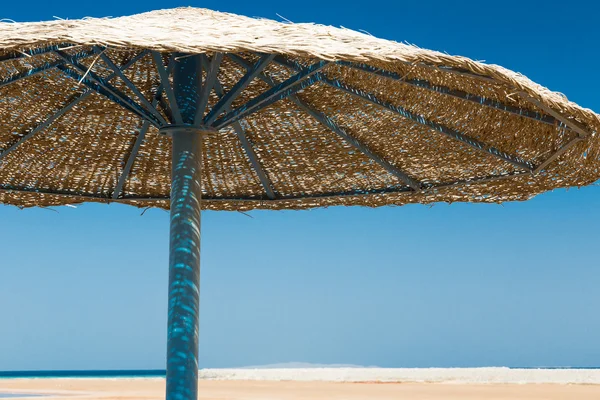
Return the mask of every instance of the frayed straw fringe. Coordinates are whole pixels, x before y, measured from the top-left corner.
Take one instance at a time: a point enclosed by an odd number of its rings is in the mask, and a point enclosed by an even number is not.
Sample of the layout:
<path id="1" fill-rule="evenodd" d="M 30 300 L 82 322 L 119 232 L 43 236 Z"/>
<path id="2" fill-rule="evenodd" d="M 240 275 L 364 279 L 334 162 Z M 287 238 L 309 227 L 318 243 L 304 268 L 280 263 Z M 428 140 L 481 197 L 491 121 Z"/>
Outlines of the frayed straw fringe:
<path id="1" fill-rule="evenodd" d="M 238 52 L 249 51 L 313 57 L 328 60 L 340 60 L 370 62 L 374 61 L 420 63 L 465 69 L 474 73 L 491 77 L 516 89 L 524 91 L 553 108 L 572 114 L 581 119 L 592 119 L 600 124 L 600 116 L 567 100 L 563 94 L 551 91 L 533 82 L 524 76 L 497 65 L 489 65 L 463 57 L 450 55 L 384 39 L 348 29 L 309 23 L 283 23 L 266 19 L 260 19 L 196 8 L 178 8 L 156 11 L 119 18 L 87 18 L 79 20 L 62 20 L 34 23 L 0 22 L 0 49 L 7 50 L 38 46 L 46 43 L 67 42 L 88 45 L 94 44 L 119 48 L 145 48 L 160 51 L 179 51 L 187 53 L 226 52 Z"/>

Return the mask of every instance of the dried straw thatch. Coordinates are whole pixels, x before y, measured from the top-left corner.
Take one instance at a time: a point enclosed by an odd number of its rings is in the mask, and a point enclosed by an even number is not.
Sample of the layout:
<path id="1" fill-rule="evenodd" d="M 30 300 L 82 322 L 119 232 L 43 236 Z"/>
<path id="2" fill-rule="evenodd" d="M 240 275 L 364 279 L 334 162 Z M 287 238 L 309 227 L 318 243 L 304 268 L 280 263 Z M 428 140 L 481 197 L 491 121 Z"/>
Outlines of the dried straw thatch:
<path id="1" fill-rule="evenodd" d="M 335 205 L 377 206 L 391 204 L 470 201 L 475 202 L 497 202 L 526 199 L 552 188 L 587 185 L 600 178 L 600 116 L 510 70 L 374 37 L 349 30 L 311 24 L 289 24 L 198 9 L 176 9 L 111 19 L 62 20 L 39 23 L 0 23 L 0 203 L 24 207 L 57 205 L 87 201 L 111 201 L 167 208 L 170 188 L 170 139 L 151 126 L 145 136 L 135 144 L 144 123 L 139 116 L 94 92 L 65 73 L 62 60 L 52 49 L 60 48 L 66 56 L 88 54 L 79 60 L 90 73 L 108 79 L 113 72 L 105 61 L 92 53 L 92 45 L 102 46 L 106 56 L 122 67 L 143 50 L 161 51 L 166 57 L 172 52 L 213 55 L 217 53 L 236 54 L 253 63 L 260 53 L 283 54 L 288 63 L 272 63 L 236 99 L 231 107 L 237 107 L 269 89 L 268 81 L 280 82 L 294 75 L 293 65 L 306 66 L 320 60 L 333 61 L 320 71 L 325 79 L 242 120 L 243 138 L 230 126 L 205 137 L 204 146 L 203 184 L 205 208 L 225 210 L 304 208 Z M 160 81 L 151 55 L 147 53 L 123 72 L 149 100 L 155 96 Z M 227 55 L 217 75 L 226 93 L 247 71 Z M 412 190 L 390 170 L 403 172 L 419 185 L 420 190 Z M 119 77 L 110 80 L 114 87 L 134 97 L 130 90 Z M 209 95 L 209 109 L 220 99 L 216 90 Z M 322 123 L 314 117 L 322 112 L 331 118 Z M 273 195 L 267 196 L 265 181 L 273 188 Z M 124 171 L 126 175 L 122 188 L 117 189 Z M 309 114 L 299 103 L 318 113 Z M 331 122 L 341 129 L 343 134 L 332 129 Z M 357 142 L 369 152 L 357 149 Z"/>

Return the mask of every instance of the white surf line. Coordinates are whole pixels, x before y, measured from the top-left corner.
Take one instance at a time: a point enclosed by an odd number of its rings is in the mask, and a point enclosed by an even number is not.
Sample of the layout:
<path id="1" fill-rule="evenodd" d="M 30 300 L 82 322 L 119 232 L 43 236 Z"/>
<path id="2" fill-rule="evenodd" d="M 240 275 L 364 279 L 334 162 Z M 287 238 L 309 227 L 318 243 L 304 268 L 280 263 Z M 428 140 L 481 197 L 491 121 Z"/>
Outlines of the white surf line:
<path id="1" fill-rule="evenodd" d="M 407 382 L 430 383 L 463 384 L 600 384 L 600 370 L 596 369 L 515 369 L 500 367 L 488 368 L 398 368 L 324 368 L 248 369 L 204 369 L 199 372 L 200 379 L 213 380 L 285 381 L 317 381 L 340 382 Z"/>

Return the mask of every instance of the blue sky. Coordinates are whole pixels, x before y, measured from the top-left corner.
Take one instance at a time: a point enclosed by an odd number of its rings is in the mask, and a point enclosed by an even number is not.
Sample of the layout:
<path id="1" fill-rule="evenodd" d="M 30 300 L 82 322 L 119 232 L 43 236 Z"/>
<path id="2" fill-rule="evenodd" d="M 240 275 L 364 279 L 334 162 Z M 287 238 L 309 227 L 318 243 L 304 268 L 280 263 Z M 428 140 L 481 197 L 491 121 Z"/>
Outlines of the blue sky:
<path id="1" fill-rule="evenodd" d="M 205 212 L 203 216 L 200 366 L 205 367 L 230 367 L 294 361 L 409 367 L 441 366 L 590 366 L 600 364 L 599 264 L 597 251 L 600 241 L 599 187 L 548 192 L 526 203 L 508 203 L 502 206 L 465 204 L 379 208 L 335 208 L 296 212 L 252 212 L 250 217 L 239 213 Z M 127 206 L 90 204 L 72 208 L 18 210 L 13 207 L 0 207 L 0 253 L 0 370 L 161 368 L 165 367 L 168 213 L 158 210 L 142 211 Z M 365 30 L 374 35 L 503 65 L 521 73 L 585 106 L 600 112 L 598 66 L 599 6 L 583 1 L 505 1 L 501 5 L 471 1 L 447 1 L 352 3 L 337 0 L 293 2 L 201 1 L 110 1 L 14 2 L 2 5 L 0 17 L 19 21 L 123 15 L 160 8 L 188 5 L 277 19 L 277 13 L 295 22 L 316 22 Z"/>

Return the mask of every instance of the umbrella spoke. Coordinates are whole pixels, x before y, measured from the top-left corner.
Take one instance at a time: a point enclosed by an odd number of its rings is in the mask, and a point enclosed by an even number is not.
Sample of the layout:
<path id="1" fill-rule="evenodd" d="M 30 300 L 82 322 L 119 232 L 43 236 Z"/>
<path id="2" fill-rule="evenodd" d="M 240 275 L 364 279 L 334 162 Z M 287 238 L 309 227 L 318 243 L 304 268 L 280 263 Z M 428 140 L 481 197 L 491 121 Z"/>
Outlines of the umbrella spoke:
<path id="1" fill-rule="evenodd" d="M 162 79 L 157 87 L 156 96 L 157 100 L 158 98 L 158 103 L 166 115 L 169 121 L 174 121 L 172 111 L 170 105 L 163 95 L 164 91 L 164 87 L 162 84 Z M 166 68 L 167 77 L 170 75 L 174 67 L 175 63 L 174 57 L 170 57 L 169 63 Z"/>
<path id="2" fill-rule="evenodd" d="M 337 64 L 365 72 L 374 75 L 444 95 L 457 98 L 475 103 L 482 106 L 495 109 L 550 125 L 556 125 L 556 119 L 549 115 L 544 114 L 531 110 L 518 107 L 503 103 L 499 101 L 440 85 L 437 85 L 423 79 L 409 79 L 399 74 L 370 66 L 369 65 L 343 61 L 338 61 Z"/>
<path id="3" fill-rule="evenodd" d="M 128 178 L 140 148 L 144 140 L 149 128 L 149 122 L 145 120 L 136 139 L 136 140 L 129 155 L 125 166 L 120 176 L 112 196 L 113 199 L 118 199 Z M 163 86 L 161 82 L 157 89 L 152 105 L 155 108 L 159 102 L 164 101 L 162 96 L 163 90 Z M 174 65 L 174 61 L 172 58 L 167 68 L 167 73 L 170 73 Z M 170 114 L 170 110 L 165 104 L 165 110 Z M 127 68 L 128 63 L 123 69 Z M 145 51 L 144 55 L 148 53 Z"/>
<path id="4" fill-rule="evenodd" d="M 49 126 L 55 121 L 65 114 L 82 101 L 88 98 L 92 91 L 87 91 L 72 100 L 65 106 L 61 109 L 46 119 L 45 121 L 38 125 L 28 133 L 19 138 L 19 140 L 10 146 L 0 153 L 0 161 L 2 161 L 8 154 L 12 152 L 23 143 L 35 135 Z"/>
<path id="5" fill-rule="evenodd" d="M 400 169 L 378 155 L 376 154 L 364 144 L 335 123 L 332 119 L 323 113 L 312 108 L 305 102 L 299 100 L 298 105 L 308 114 L 342 138 L 369 158 L 373 160 L 387 171 L 411 187 L 415 191 L 421 190 L 421 184 Z"/>
<path id="6" fill-rule="evenodd" d="M 140 148 L 144 140 L 149 128 L 149 121 L 144 121 L 133 147 L 129 155 L 125 166 L 120 176 L 112 196 L 113 199 L 117 199 L 120 195 L 123 189 L 125 183 L 130 173 Z M 162 100 L 162 82 L 158 88 L 152 104 L 155 108 L 161 98 Z M 167 70 L 170 70 L 173 65 L 171 62 Z"/>
<path id="7" fill-rule="evenodd" d="M 559 121 L 563 123 L 565 126 L 578 133 L 579 137 L 583 138 L 592 135 L 587 129 L 577 122 L 573 120 L 567 118 L 559 112 L 551 108 L 540 101 L 532 97 L 528 94 L 522 91 L 518 91 L 517 94 L 526 100 L 532 103 L 554 117 Z"/>
<path id="8" fill-rule="evenodd" d="M 276 55 L 267 54 L 262 56 L 257 63 L 253 65 L 241 79 L 235 84 L 231 90 L 227 92 L 211 110 L 204 120 L 204 125 L 211 125 L 216 119 L 225 109 L 230 107 L 232 103 L 250 83 L 251 81 L 255 79 L 258 74 L 260 74 L 273 59 Z"/>
<path id="9" fill-rule="evenodd" d="M 169 80 L 169 72 L 164 66 L 161 53 L 156 51 L 152 51 L 153 59 L 160 77 L 162 85 L 167 97 L 167 102 L 172 116 L 176 124 L 181 125 L 183 124 L 183 120 L 180 109 L 178 107 L 174 92 Z M 170 67 L 172 62 L 174 63 L 174 58 L 172 56 L 168 66 Z"/>
<path id="10" fill-rule="evenodd" d="M 221 118 L 214 122 L 213 127 L 220 129 L 251 114 L 261 110 L 278 101 L 286 98 L 312 85 L 321 79 L 321 75 L 316 73 L 329 64 L 329 61 L 319 61 L 290 78 L 254 98 L 243 105 L 231 111 Z"/>
<path id="11" fill-rule="evenodd" d="M 163 125 L 167 125 L 168 123 L 160 113 L 156 109 L 146 98 L 137 87 L 130 79 L 126 77 L 121 69 L 105 54 L 103 50 L 96 46 L 95 45 L 94 50 L 100 57 L 104 62 L 123 82 L 139 99 L 149 112 L 150 111 L 158 120 Z"/>
<path id="12" fill-rule="evenodd" d="M 38 55 L 40 55 L 56 51 L 57 50 L 63 50 L 73 46 L 66 44 L 62 44 L 54 45 L 22 51 L 18 51 L 0 56 L 0 62 L 8 61 L 12 61 L 24 58 L 29 58 Z"/>
<path id="13" fill-rule="evenodd" d="M 65 63 L 61 60 L 54 60 L 56 61 L 48 62 L 41 66 L 26 70 L 20 73 L 15 74 L 1 81 L 0 82 L 0 88 L 18 81 L 22 79 L 27 78 L 57 67 Z"/>
<path id="14" fill-rule="evenodd" d="M 232 126 L 238 137 L 246 154 L 250 161 L 252 166 L 260 181 L 269 199 L 275 199 L 276 197 L 272 182 L 264 170 L 251 144 L 248 139 L 245 131 L 238 120 L 232 124 Z M 221 97 L 224 95 L 224 91 L 220 82 L 217 77 L 214 87 L 216 94 Z M 224 112 L 229 112 L 230 106 L 224 108 Z"/>
<path id="15" fill-rule="evenodd" d="M 150 51 L 144 50 L 139 53 L 130 59 L 124 66 L 118 68 L 122 71 L 124 71 L 128 69 L 147 55 L 148 55 Z M 115 71 L 115 73 L 111 74 L 107 79 L 109 81 L 113 79 L 117 76 Z"/>
<path id="16" fill-rule="evenodd" d="M 112 93 L 96 82 L 83 76 L 69 68 L 64 66 L 58 66 L 57 68 L 63 72 L 67 76 L 82 83 L 84 85 L 89 89 L 103 96 L 112 102 L 119 105 L 135 114 L 140 118 L 144 120 L 149 120 L 154 125 L 158 127 L 160 126 L 158 122 L 153 119 L 154 118 L 137 108 L 126 102 L 123 102 L 121 98 L 117 97 Z"/>
<path id="17" fill-rule="evenodd" d="M 363 143 L 349 134 L 336 124 L 333 120 L 323 113 L 314 109 L 301 100 L 295 95 L 291 95 L 290 100 L 320 123 L 335 133 L 385 169 L 390 173 L 402 181 L 410 186 L 413 190 L 417 191 L 421 189 L 421 184 L 407 175 L 407 174 L 381 157 L 376 154 Z M 245 59 L 231 54 L 230 59 L 246 68 L 250 67 Z M 264 74 L 259 75 L 258 77 L 274 88 L 278 84 L 271 78 Z"/>
<path id="18" fill-rule="evenodd" d="M 572 147 L 578 143 L 584 140 L 585 138 L 580 136 L 576 136 L 563 145 L 557 150 L 553 153 L 545 160 L 534 169 L 533 174 L 536 175 L 540 173 L 543 170 L 550 164 L 559 157 Z"/>
<path id="19" fill-rule="evenodd" d="M 129 155 L 125 166 L 120 176 L 115 189 L 112 196 L 113 199 L 118 199 L 123 189 L 124 185 L 126 181 L 129 176 L 131 169 L 136 158 L 140 147 L 150 126 L 149 120 L 144 122 L 136 139 L 133 147 Z"/>
<path id="20" fill-rule="evenodd" d="M 114 87 L 105 79 L 98 76 L 92 71 L 79 63 L 71 56 L 61 51 L 54 51 L 58 55 L 64 60 L 84 75 L 79 77 L 79 73 L 60 65 L 58 68 L 69 76 L 78 80 L 83 83 L 91 89 L 106 97 L 117 104 L 133 112 L 142 118 L 148 120 L 156 126 L 160 126 L 159 121 L 151 115 L 142 107 L 134 101 L 127 95 Z"/>
<path id="21" fill-rule="evenodd" d="M 261 163 L 258 159 L 258 157 L 247 137 L 246 133 L 239 121 L 238 121 L 233 124 L 234 131 L 235 131 L 246 154 L 250 160 L 251 164 L 261 183 L 269 199 L 273 200 L 277 197 L 274 190 L 274 185 L 266 173 Z"/>
<path id="22" fill-rule="evenodd" d="M 336 61 L 337 64 L 369 73 L 442 94 L 473 102 L 483 106 L 496 109 L 543 123 L 550 125 L 555 126 L 560 122 L 564 123 L 568 129 L 575 131 L 581 135 L 586 136 L 590 135 L 589 131 L 575 121 L 567 118 L 559 112 L 544 104 L 538 100 L 533 98 L 528 94 L 520 90 L 516 93 L 548 114 L 545 114 L 531 110 L 513 106 L 498 101 L 459 90 L 439 85 L 435 85 L 426 80 L 420 79 L 408 79 L 396 73 L 373 67 L 368 65 L 345 61 Z M 425 64 L 419 64 L 417 65 L 436 69 L 443 71 L 462 74 L 499 83 L 490 78 L 468 72 L 470 71 L 458 70 L 451 68 L 430 66 Z M 281 64 L 292 68 L 290 62 L 283 57 L 278 56 L 275 61 Z"/>
<path id="23" fill-rule="evenodd" d="M 451 128 L 433 121 L 427 119 L 404 108 L 379 99 L 372 94 L 349 86 L 339 80 L 333 80 L 326 77 L 319 73 L 322 82 L 334 88 L 339 89 L 347 93 L 387 109 L 419 124 L 430 128 L 462 142 L 480 151 L 484 151 L 518 167 L 529 171 L 533 171 L 532 163 L 524 160 L 518 156 L 511 155 L 485 143 L 481 142 Z M 286 66 L 295 70 L 302 70 L 305 68 L 297 63 L 287 62 Z"/>
<path id="24" fill-rule="evenodd" d="M 0 161 L 19 146 L 26 141 L 49 126 L 79 103 L 89 97 L 93 91 L 89 89 L 75 98 L 62 108 L 34 128 L 28 133 L 24 135 L 15 143 L 0 153 Z M 132 66 L 136 62 L 144 56 L 144 51 L 138 55 L 134 57 L 120 69 L 125 70 Z M 117 75 L 114 73 L 107 78 L 107 81 L 114 79 Z"/>
<path id="25" fill-rule="evenodd" d="M 442 65 L 437 65 L 420 62 L 415 64 L 414 62 L 402 61 L 398 61 L 411 67 L 415 65 L 428 69 L 449 74 L 470 78 L 497 85 L 502 85 L 504 83 L 493 78 L 492 77 L 475 73 L 470 70 L 464 68 L 460 68 Z"/>
<path id="26" fill-rule="evenodd" d="M 197 125 L 201 124 L 204 113 L 208 104 L 209 96 L 217 81 L 217 77 L 223 57 L 223 53 L 216 53 L 213 57 L 210 63 L 210 66 L 207 66 L 208 62 L 205 55 L 202 55 L 202 64 L 206 66 L 207 75 L 206 80 L 203 85 L 201 91 L 198 102 L 197 111 L 195 119 L 195 124 Z"/>
<path id="27" fill-rule="evenodd" d="M 506 153 L 492 146 L 480 141 L 439 123 L 427 119 L 421 115 L 412 112 L 404 108 L 379 99 L 371 94 L 349 86 L 338 80 L 333 80 L 323 77 L 323 82 L 330 86 L 338 89 L 396 113 L 416 123 L 427 127 L 468 145 L 477 150 L 488 153 L 509 163 L 519 168 L 532 171 L 532 164 L 528 161 L 524 160 L 517 156 Z"/>
<path id="28" fill-rule="evenodd" d="M 65 64 L 65 60 L 56 60 L 45 63 L 41 66 L 29 69 L 20 73 L 15 74 L 5 79 L 0 81 L 0 88 L 13 83 L 22 79 L 30 77 L 39 74 L 48 70 L 62 66 Z M 72 56 L 74 60 L 76 60 L 87 57 L 91 56 L 93 53 L 90 51 L 84 51 Z"/>

